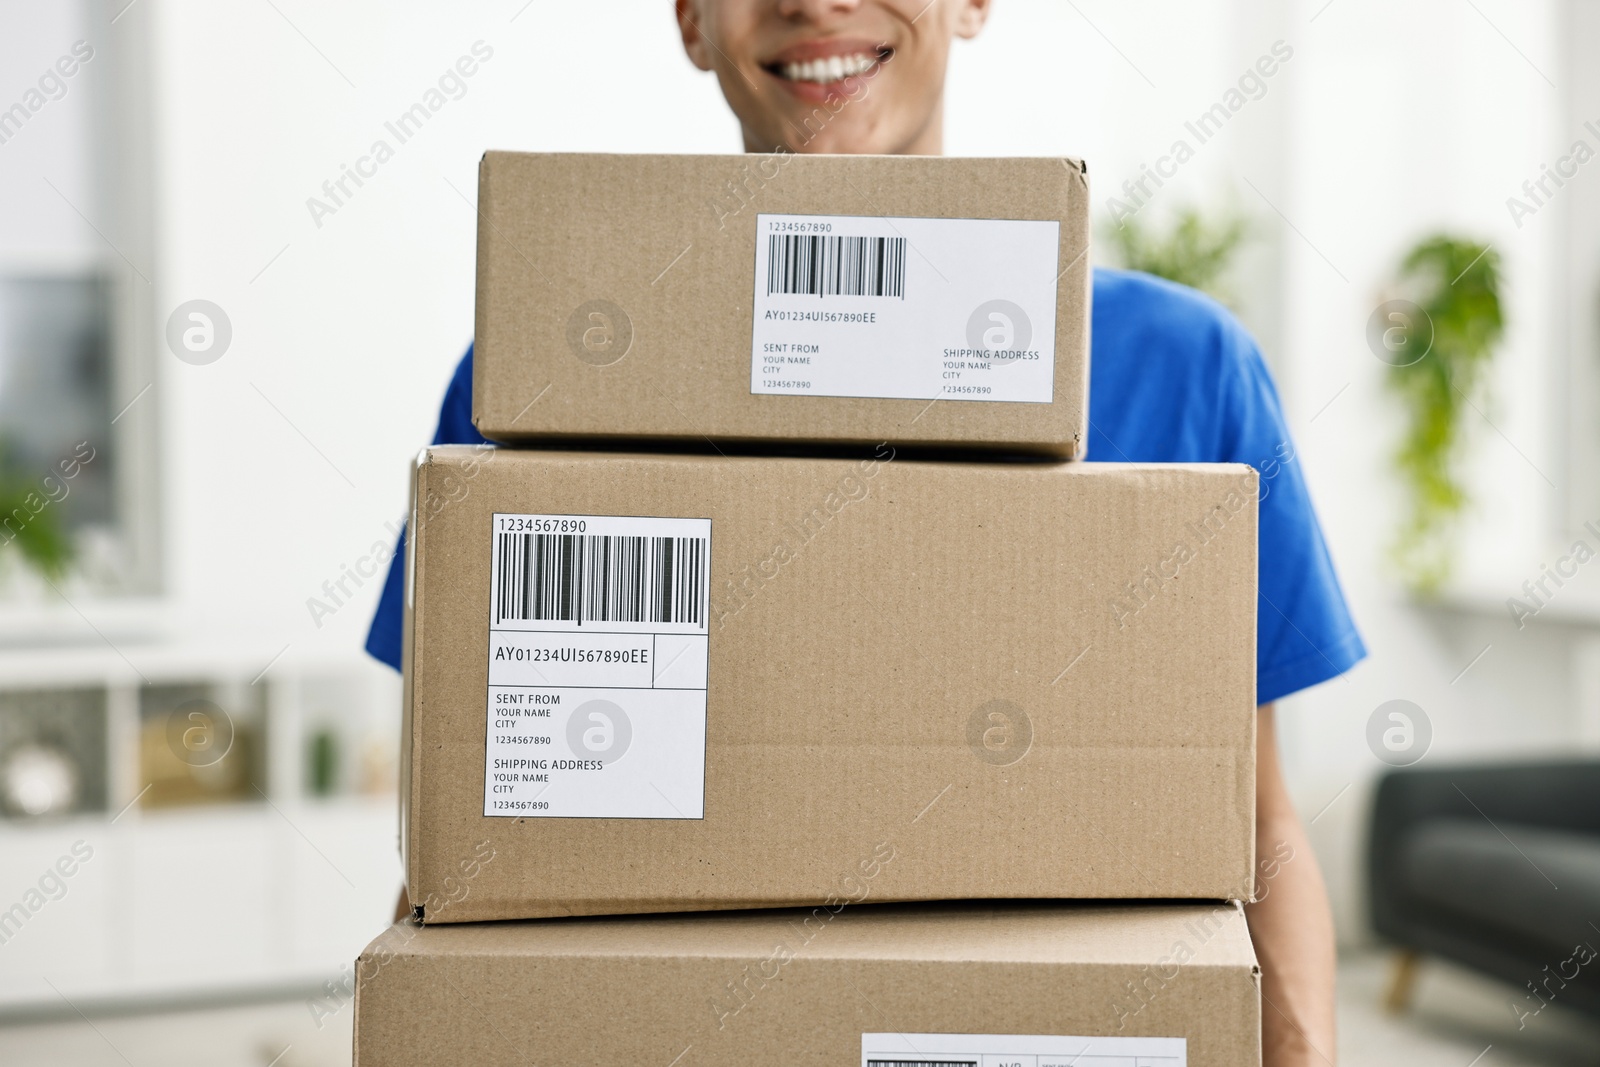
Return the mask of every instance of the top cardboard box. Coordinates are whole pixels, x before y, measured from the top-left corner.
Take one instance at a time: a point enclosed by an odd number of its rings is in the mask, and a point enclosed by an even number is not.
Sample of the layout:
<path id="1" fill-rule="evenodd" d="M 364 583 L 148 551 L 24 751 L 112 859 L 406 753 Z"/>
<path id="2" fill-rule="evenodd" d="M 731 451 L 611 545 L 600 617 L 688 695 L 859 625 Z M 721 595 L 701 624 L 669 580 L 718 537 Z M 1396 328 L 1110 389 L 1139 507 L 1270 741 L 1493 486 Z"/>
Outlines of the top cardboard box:
<path id="1" fill-rule="evenodd" d="M 550 441 L 768 442 L 978 448 L 1077 458 L 1086 445 L 1090 285 L 1088 184 L 1084 164 L 1068 159 L 765 155 L 725 156 L 488 153 L 481 163 L 473 419 L 484 436 L 503 443 Z"/>

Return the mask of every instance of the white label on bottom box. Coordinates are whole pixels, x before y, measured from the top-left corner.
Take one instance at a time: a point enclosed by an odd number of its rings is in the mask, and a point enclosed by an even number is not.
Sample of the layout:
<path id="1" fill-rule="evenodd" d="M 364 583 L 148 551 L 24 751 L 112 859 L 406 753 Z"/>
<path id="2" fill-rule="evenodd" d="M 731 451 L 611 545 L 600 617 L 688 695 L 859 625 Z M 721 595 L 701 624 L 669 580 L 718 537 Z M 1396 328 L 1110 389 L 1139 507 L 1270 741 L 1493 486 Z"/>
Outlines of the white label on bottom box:
<path id="1" fill-rule="evenodd" d="M 1186 1040 L 1181 1038 L 1014 1035 L 863 1033 L 861 1067 L 1186 1067 Z"/>
<path id="2" fill-rule="evenodd" d="M 707 630 L 711 523 L 709 519 L 496 514 L 493 518 L 484 798 L 485 816 L 630 819 L 703 819 L 709 641 Z"/>

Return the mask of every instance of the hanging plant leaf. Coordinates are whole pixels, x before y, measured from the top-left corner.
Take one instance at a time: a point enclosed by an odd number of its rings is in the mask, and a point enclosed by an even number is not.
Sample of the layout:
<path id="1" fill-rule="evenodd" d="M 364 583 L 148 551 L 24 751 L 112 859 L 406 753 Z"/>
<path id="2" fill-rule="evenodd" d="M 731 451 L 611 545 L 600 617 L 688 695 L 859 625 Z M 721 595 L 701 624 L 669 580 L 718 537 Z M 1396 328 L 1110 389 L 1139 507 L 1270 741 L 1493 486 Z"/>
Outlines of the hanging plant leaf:
<path id="1" fill-rule="evenodd" d="M 1417 244 L 1401 263 L 1397 288 L 1422 311 L 1431 327 L 1431 347 L 1416 361 L 1391 363 L 1385 375 L 1385 386 L 1404 406 L 1408 422 L 1394 456 L 1394 463 L 1408 494 L 1407 509 L 1391 547 L 1391 558 L 1409 588 L 1422 595 L 1434 595 L 1454 571 L 1458 520 L 1470 500 L 1458 470 L 1463 443 L 1464 413 L 1474 405 L 1503 333 L 1500 257 L 1493 249 L 1481 243 L 1449 235 L 1435 235 Z"/>

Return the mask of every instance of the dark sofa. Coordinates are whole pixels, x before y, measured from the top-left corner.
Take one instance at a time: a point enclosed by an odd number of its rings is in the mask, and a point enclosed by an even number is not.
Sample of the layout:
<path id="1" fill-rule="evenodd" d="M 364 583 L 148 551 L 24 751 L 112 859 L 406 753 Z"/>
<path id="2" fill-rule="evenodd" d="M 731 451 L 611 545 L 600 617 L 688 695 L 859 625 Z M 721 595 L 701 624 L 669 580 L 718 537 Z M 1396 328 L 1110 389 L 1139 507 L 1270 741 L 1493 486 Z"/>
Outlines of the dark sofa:
<path id="1" fill-rule="evenodd" d="M 1448 959 L 1510 982 L 1508 1011 L 1536 1013 L 1550 1002 L 1600 1017 L 1600 760 L 1567 760 L 1521 764 L 1415 768 L 1388 772 L 1379 783 L 1372 815 L 1368 860 L 1370 913 L 1374 931 L 1403 950 L 1388 999 L 1392 1008 L 1404 1008 L 1419 956 Z"/>

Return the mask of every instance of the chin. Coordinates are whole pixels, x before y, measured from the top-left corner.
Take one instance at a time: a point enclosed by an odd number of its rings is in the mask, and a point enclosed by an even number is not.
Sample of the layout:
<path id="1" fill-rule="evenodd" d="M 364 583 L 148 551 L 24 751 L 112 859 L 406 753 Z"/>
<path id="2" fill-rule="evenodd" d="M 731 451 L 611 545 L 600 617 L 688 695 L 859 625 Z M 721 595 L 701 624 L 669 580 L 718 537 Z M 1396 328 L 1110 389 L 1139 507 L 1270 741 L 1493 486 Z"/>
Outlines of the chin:
<path id="1" fill-rule="evenodd" d="M 797 116 L 777 127 L 783 132 L 772 140 L 799 154 L 894 154 L 905 141 L 893 136 L 870 116 L 863 114 L 852 115 L 841 113 L 819 129 L 804 125 L 805 116 Z M 797 135 L 796 130 L 808 131 Z"/>
<path id="2" fill-rule="evenodd" d="M 856 136 L 846 134 L 834 136 L 824 133 L 801 145 L 791 145 L 791 150 L 798 154 L 891 154 L 893 150 L 890 146 L 880 143 L 873 138 Z"/>

